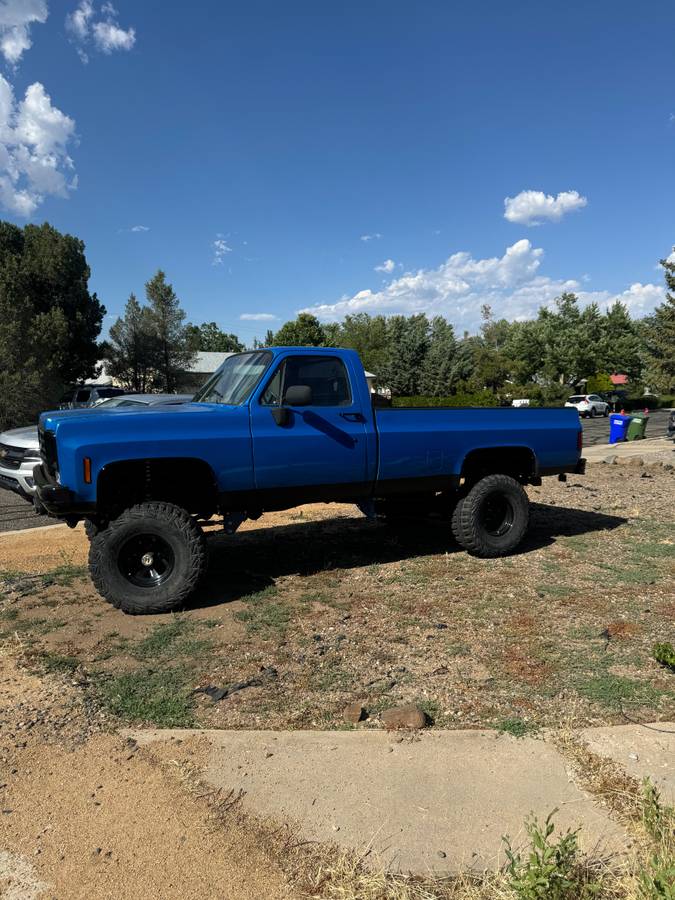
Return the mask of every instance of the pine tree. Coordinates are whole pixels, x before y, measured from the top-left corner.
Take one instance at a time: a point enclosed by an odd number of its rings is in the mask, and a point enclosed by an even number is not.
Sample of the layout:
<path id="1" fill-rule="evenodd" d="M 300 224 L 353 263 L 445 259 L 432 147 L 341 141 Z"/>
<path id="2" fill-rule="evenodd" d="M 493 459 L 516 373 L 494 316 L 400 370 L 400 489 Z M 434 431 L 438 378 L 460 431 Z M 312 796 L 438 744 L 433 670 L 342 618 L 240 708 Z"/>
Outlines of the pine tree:
<path id="1" fill-rule="evenodd" d="M 436 316 L 431 323 L 431 331 L 428 350 L 422 366 L 420 382 L 420 389 L 423 394 L 436 397 L 446 396 L 451 392 L 457 344 L 452 326 L 441 316 Z"/>
<path id="2" fill-rule="evenodd" d="M 663 268 L 667 290 L 665 301 L 656 308 L 653 315 L 645 321 L 645 335 L 647 343 L 647 376 L 650 388 L 669 393 L 675 391 L 675 261 L 670 257 L 660 261 Z"/>
<path id="3" fill-rule="evenodd" d="M 147 392 L 153 380 L 155 367 L 159 361 L 159 342 L 154 329 L 154 323 L 148 306 L 142 308 L 133 292 L 126 303 L 124 316 L 117 319 L 110 329 L 110 340 L 106 350 L 107 361 L 110 374 L 119 380 L 125 388 L 138 393 Z"/>
<path id="4" fill-rule="evenodd" d="M 155 384 L 162 391 L 171 392 L 175 391 L 182 373 L 187 370 L 195 354 L 194 350 L 189 347 L 186 328 L 183 324 L 186 316 L 171 284 L 167 282 L 165 274 L 162 270 L 158 270 L 155 276 L 146 283 L 145 289 L 150 311 L 150 316 L 158 343 L 158 356 L 155 368 Z"/>

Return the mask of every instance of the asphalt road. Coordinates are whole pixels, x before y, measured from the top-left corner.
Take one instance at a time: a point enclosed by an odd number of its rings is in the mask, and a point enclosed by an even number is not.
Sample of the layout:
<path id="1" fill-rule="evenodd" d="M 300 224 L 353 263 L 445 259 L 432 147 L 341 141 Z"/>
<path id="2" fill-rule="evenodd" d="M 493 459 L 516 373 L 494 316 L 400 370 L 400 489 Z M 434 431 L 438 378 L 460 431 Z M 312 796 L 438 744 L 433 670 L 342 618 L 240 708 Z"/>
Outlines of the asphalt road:
<path id="1" fill-rule="evenodd" d="M 18 495 L 5 489 L 0 489 L 0 532 L 31 528 L 41 525 L 55 524 L 57 520 L 44 516 L 37 516 L 31 503 L 28 502 Z"/>
<path id="2" fill-rule="evenodd" d="M 42 525 L 55 524 L 56 520 L 48 517 L 35 515 L 32 505 L 14 493 L 0 488 L 0 532 L 13 530 L 33 528 Z M 582 423 L 584 435 L 584 446 L 590 446 L 604 443 L 608 443 L 609 431 L 609 418 L 599 417 L 593 419 L 582 419 Z M 651 413 L 647 429 L 647 437 L 661 437 L 665 436 L 669 414 L 669 410 L 658 410 Z"/>
<path id="3" fill-rule="evenodd" d="M 609 418 L 600 416 L 593 419 L 582 419 L 584 446 L 590 446 L 609 442 Z M 669 415 L 669 410 L 662 409 L 650 411 L 646 437 L 665 437 Z"/>

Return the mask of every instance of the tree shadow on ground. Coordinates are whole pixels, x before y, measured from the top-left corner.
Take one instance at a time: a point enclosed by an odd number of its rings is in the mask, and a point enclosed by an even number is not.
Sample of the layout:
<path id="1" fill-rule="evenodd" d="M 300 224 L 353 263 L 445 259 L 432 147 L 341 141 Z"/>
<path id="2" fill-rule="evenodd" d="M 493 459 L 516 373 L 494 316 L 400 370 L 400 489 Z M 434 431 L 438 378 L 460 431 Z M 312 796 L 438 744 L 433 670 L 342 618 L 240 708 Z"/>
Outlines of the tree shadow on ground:
<path id="1" fill-rule="evenodd" d="M 453 542 L 448 521 L 417 519 L 395 529 L 356 514 L 355 516 L 302 522 L 272 527 L 263 527 L 229 536 L 217 531 L 209 537 L 211 556 L 209 571 L 204 583 L 195 596 L 191 606 L 206 607 L 230 602 L 260 591 L 274 584 L 276 578 L 288 575 L 310 576 L 317 573 L 433 556 L 440 553 L 464 551 Z M 523 555 L 552 544 L 559 538 L 612 530 L 624 524 L 625 518 L 579 509 L 532 503 L 530 528 L 523 543 L 514 555 Z"/>

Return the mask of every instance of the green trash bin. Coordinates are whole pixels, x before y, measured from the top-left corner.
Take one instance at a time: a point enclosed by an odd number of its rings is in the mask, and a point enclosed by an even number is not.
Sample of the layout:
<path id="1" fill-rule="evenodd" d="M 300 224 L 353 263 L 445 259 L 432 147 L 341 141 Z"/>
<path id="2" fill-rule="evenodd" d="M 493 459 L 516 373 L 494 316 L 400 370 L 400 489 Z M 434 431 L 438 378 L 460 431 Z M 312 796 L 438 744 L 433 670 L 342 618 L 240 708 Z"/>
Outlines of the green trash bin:
<path id="1" fill-rule="evenodd" d="M 648 414 L 641 412 L 632 413 L 632 418 L 629 424 L 626 439 L 627 441 L 640 440 L 645 438 L 647 425 L 649 418 Z"/>

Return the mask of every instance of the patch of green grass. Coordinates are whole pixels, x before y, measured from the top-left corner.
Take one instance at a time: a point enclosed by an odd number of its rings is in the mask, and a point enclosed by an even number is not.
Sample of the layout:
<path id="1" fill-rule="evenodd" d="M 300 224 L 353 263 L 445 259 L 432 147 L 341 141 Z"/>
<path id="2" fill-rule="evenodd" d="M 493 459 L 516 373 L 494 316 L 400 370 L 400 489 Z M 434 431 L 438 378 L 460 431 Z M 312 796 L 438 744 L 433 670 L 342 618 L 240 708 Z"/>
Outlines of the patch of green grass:
<path id="1" fill-rule="evenodd" d="M 312 680 L 314 688 L 321 691 L 336 691 L 348 689 L 352 682 L 352 677 L 337 665 L 330 665 L 318 670 Z"/>
<path id="2" fill-rule="evenodd" d="M 284 633 L 293 616 L 293 612 L 289 605 L 275 602 L 271 599 L 277 595 L 277 590 L 273 585 L 261 591 L 243 598 L 248 607 L 235 613 L 235 619 L 245 624 L 248 634 L 257 634 L 263 637 L 270 637 Z"/>
<path id="3" fill-rule="evenodd" d="M 438 701 L 426 698 L 421 700 L 417 701 L 417 706 L 423 711 L 431 725 L 436 724 L 441 716 L 441 709 Z"/>
<path id="4" fill-rule="evenodd" d="M 80 663 L 76 657 L 47 651 L 41 655 L 40 660 L 46 672 L 54 674 L 54 673 L 71 674 L 77 669 Z"/>
<path id="5" fill-rule="evenodd" d="M 0 620 L 4 622 L 12 622 L 17 620 L 19 616 L 19 612 L 18 607 L 12 606 L 4 609 L 0 612 Z"/>
<path id="6" fill-rule="evenodd" d="M 504 734 L 509 734 L 516 738 L 523 738 L 529 734 L 535 733 L 538 729 L 537 725 L 517 717 L 503 719 L 497 722 L 495 727 L 498 732 Z"/>
<path id="7" fill-rule="evenodd" d="M 163 728 L 178 727 L 190 727 L 193 723 L 193 700 L 185 672 L 181 669 L 170 668 L 157 671 L 142 669 L 101 682 L 98 691 L 99 698 L 104 708 L 121 720 L 130 723 L 141 723 Z"/>
<path id="8" fill-rule="evenodd" d="M 573 588 L 566 585 L 557 584 L 539 583 L 535 588 L 538 594 L 559 598 L 568 596 L 574 592 Z"/>
<path id="9" fill-rule="evenodd" d="M 194 632 L 198 624 L 188 618 L 176 617 L 169 622 L 158 625 L 144 638 L 136 644 L 132 651 L 132 655 L 139 660 L 150 660 L 181 656 L 195 657 L 212 646 L 212 642 L 194 637 Z"/>
<path id="10" fill-rule="evenodd" d="M 648 683 L 643 682 L 606 672 L 586 678 L 579 679 L 575 685 L 579 694 L 588 699 L 605 706 L 619 707 L 622 701 L 639 702 L 648 705 L 655 705 L 662 696 L 661 692 Z"/>

